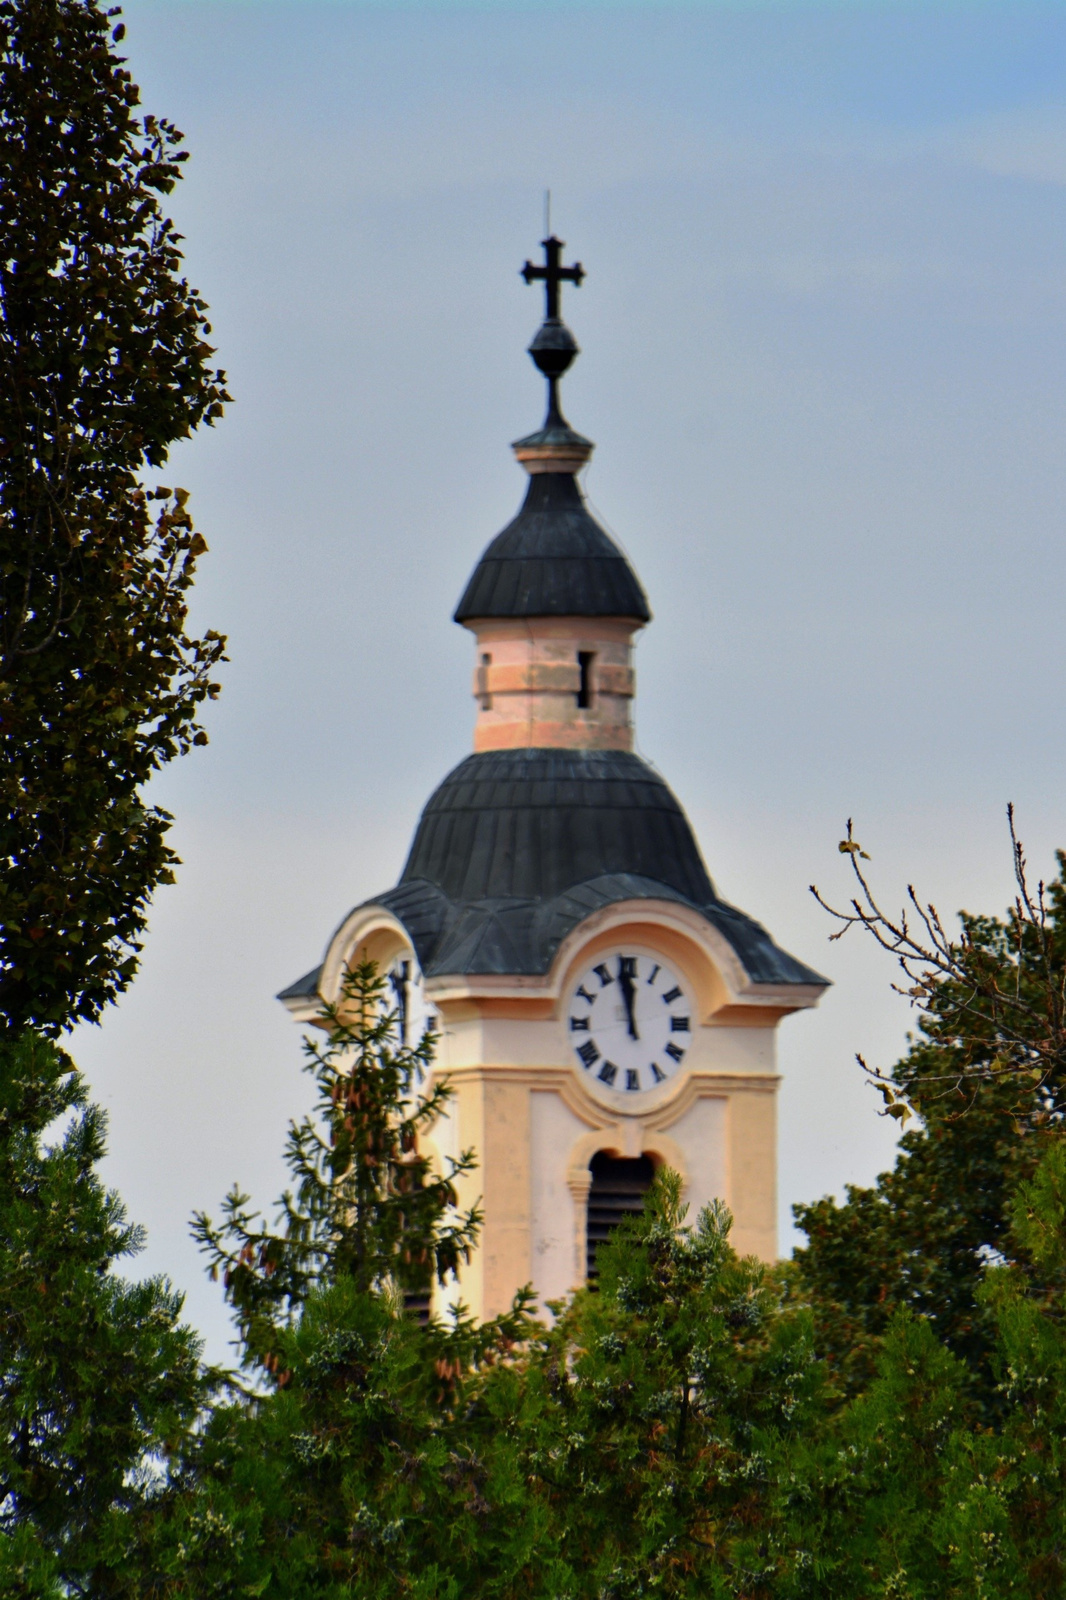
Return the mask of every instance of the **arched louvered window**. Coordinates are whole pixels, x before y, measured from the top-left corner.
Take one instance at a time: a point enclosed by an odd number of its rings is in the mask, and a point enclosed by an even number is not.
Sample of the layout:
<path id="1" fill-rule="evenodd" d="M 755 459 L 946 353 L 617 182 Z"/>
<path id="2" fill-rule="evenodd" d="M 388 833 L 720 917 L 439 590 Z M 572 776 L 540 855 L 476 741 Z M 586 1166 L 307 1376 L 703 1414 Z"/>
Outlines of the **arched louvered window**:
<path id="1" fill-rule="evenodd" d="M 654 1179 L 655 1167 L 650 1157 L 644 1156 L 634 1159 L 617 1158 L 604 1152 L 598 1152 L 589 1163 L 592 1180 L 588 1198 L 587 1221 L 587 1278 L 590 1283 L 597 1277 L 596 1260 L 597 1251 L 624 1215 L 641 1211 L 644 1198 Z"/>
<path id="2" fill-rule="evenodd" d="M 419 1325 L 425 1327 L 429 1323 L 431 1311 L 431 1289 L 408 1291 L 404 1294 L 404 1304 L 407 1314 Z"/>

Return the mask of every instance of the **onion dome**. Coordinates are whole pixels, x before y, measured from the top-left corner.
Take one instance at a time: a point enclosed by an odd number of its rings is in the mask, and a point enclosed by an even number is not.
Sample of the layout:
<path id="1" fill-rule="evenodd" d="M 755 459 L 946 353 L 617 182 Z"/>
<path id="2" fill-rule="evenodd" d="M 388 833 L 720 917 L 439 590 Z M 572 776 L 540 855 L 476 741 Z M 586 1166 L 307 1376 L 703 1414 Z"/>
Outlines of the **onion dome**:
<path id="1" fill-rule="evenodd" d="M 388 908 L 408 930 L 424 975 L 546 974 L 563 939 L 590 915 L 618 902 L 666 901 L 692 908 L 715 927 L 733 949 L 751 983 L 779 985 L 825 984 L 816 973 L 778 947 L 761 924 L 717 897 L 686 816 L 665 782 L 647 763 L 628 751 L 515 750 L 470 755 L 446 777 L 424 808 L 399 885 L 363 904 Z M 293 1000 L 316 992 L 318 968 L 282 996 Z"/>
<path id="2" fill-rule="evenodd" d="M 646 623 L 652 616 L 643 589 L 626 558 L 589 512 L 574 475 L 562 472 L 531 474 L 526 498 L 518 514 L 489 545 L 471 576 L 453 617 L 460 624 L 476 619 L 558 616 L 619 617 Z"/>
<path id="3" fill-rule="evenodd" d="M 714 897 L 714 891 L 686 816 L 662 777 L 633 752 L 548 749 L 511 749 L 469 756 L 445 778 L 424 808 L 400 883 L 425 879 L 456 902 L 504 898 L 551 899 L 578 883 L 605 875 L 628 873 L 651 878 L 697 906 Z"/>
<path id="4" fill-rule="evenodd" d="M 522 509 L 487 548 L 470 579 L 454 614 L 455 621 L 466 624 L 476 619 L 571 616 L 624 618 L 644 625 L 652 617 L 644 591 L 624 554 L 589 512 L 575 476 L 592 455 L 593 443 L 571 428 L 561 410 L 558 382 L 580 352 L 576 340 L 559 316 L 559 284 L 565 280 L 579 285 L 585 275 L 580 263 L 567 267 L 560 265 L 562 242 L 553 236 L 543 242 L 545 264 L 538 267 L 527 261 L 521 273 L 527 282 L 545 281 L 546 318 L 529 346 L 529 354 L 548 382 L 547 414 L 541 429 L 514 442 L 512 450 L 531 477 Z"/>

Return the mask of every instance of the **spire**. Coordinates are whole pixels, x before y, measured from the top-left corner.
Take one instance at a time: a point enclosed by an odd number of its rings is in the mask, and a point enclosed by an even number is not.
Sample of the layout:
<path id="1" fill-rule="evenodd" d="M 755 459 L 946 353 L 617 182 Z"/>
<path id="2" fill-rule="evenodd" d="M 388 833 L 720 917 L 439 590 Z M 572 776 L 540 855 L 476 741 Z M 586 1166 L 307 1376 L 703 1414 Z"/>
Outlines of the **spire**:
<path id="1" fill-rule="evenodd" d="M 528 284 L 543 281 L 545 288 L 545 319 L 528 348 L 531 358 L 548 382 L 548 400 L 546 417 L 542 429 L 515 442 L 512 447 L 518 459 L 530 474 L 555 473 L 575 474 L 589 460 L 594 445 L 571 428 L 560 409 L 558 383 L 580 351 L 575 338 L 560 317 L 560 288 L 564 281 L 579 287 L 586 273 L 580 263 L 567 266 L 560 264 L 564 242 L 552 235 L 541 242 L 545 258 L 543 266 L 527 260 L 520 274 Z"/>
<path id="2" fill-rule="evenodd" d="M 548 408 L 543 428 L 511 445 L 529 476 L 523 507 L 484 552 L 467 585 L 454 615 L 456 621 L 475 630 L 488 621 L 511 624 L 521 619 L 575 619 L 625 619 L 629 633 L 651 619 L 647 599 L 625 555 L 590 514 L 576 475 L 593 452 L 593 443 L 573 430 L 562 414 L 557 383 L 579 353 L 576 341 L 559 316 L 561 283 L 580 284 L 585 275 L 582 264 L 562 265 L 563 242 L 546 231 L 543 266 L 527 261 L 520 273 L 527 283 L 544 282 L 547 314 L 528 351 L 548 382 Z"/>

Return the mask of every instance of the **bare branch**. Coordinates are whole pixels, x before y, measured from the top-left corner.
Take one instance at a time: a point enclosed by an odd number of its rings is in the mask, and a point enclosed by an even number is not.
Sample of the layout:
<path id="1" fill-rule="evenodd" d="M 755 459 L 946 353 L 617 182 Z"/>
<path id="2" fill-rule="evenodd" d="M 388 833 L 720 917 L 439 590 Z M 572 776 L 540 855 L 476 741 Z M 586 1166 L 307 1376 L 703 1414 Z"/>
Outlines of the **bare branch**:
<path id="1" fill-rule="evenodd" d="M 850 818 L 839 851 L 848 855 L 858 890 L 846 909 L 829 902 L 813 884 L 810 892 L 838 926 L 828 937 L 835 941 L 857 925 L 898 962 L 904 980 L 892 987 L 922 1014 L 922 1031 L 957 1046 L 959 1065 L 954 1071 L 921 1075 L 921 1090 L 968 1099 L 981 1083 L 1013 1084 L 1033 1117 L 1044 1117 L 1066 1087 L 1066 960 L 1044 882 L 1030 889 L 1025 852 L 1016 832 L 1013 805 L 1007 813 L 1017 894 L 1004 923 L 988 924 L 961 914 L 959 935 L 951 937 L 935 904 L 922 902 L 913 886 L 908 886 L 903 908 L 895 917 L 882 909 L 861 863 L 870 859 L 856 840 Z M 884 1100 L 883 1113 L 904 1123 L 914 1109 L 901 1089 L 898 1069 L 871 1068 L 860 1056 L 861 1069 Z"/>

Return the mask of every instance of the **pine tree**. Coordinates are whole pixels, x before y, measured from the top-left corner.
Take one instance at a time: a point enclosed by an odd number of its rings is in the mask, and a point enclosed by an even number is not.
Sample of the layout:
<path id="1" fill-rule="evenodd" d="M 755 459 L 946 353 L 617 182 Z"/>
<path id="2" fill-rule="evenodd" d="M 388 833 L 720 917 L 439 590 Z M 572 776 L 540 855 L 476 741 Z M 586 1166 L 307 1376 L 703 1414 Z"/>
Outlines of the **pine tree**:
<path id="1" fill-rule="evenodd" d="M 221 1227 L 199 1212 L 193 1230 L 235 1314 L 243 1366 L 274 1365 L 274 1349 L 282 1329 L 289 1327 L 316 1285 L 349 1279 L 359 1294 L 421 1295 L 435 1279 L 441 1286 L 456 1278 L 477 1237 L 482 1214 L 476 1205 L 459 1214 L 456 1185 L 476 1164 L 472 1151 L 448 1161 L 445 1173 L 434 1174 L 418 1143 L 443 1114 L 453 1091 L 439 1079 L 427 1093 L 421 1088 L 433 1059 L 435 1039 L 429 1030 L 414 1047 L 397 1041 L 397 1015 L 386 1006 L 386 981 L 368 960 L 346 972 L 339 1001 L 323 1008 L 324 1043 L 312 1037 L 304 1041 L 306 1068 L 316 1083 L 317 1112 L 290 1126 L 285 1159 L 295 1184 L 279 1201 L 279 1227 L 271 1227 L 236 1186 L 226 1198 Z"/>
<path id="2" fill-rule="evenodd" d="M 807 1317 L 783 1312 L 771 1272 L 753 1258 L 739 1259 L 727 1241 L 731 1220 L 721 1203 L 702 1210 L 694 1226 L 687 1225 L 678 1174 L 658 1173 L 641 1215 L 625 1219 L 600 1251 L 598 1285 L 579 1292 L 517 1374 L 501 1373 L 496 1386 L 513 1392 L 523 1468 L 549 1517 L 535 1593 L 567 1600 L 632 1600 L 645 1595 L 755 1600 L 800 1592 L 813 1559 L 809 1541 L 788 1511 L 791 1453 L 820 1415 L 822 1381 Z"/>
<path id="3" fill-rule="evenodd" d="M 102 1598 L 135 1591 L 141 1523 L 174 1492 L 183 1445 L 207 1396 L 211 1376 L 200 1371 L 200 1342 L 180 1321 L 181 1298 L 161 1279 L 127 1283 L 113 1269 L 141 1249 L 141 1231 L 127 1223 L 119 1197 L 104 1188 L 95 1169 L 104 1153 L 105 1122 L 67 1056 L 50 1041 L 30 1035 L 0 1042 L 0 1593 L 11 1599 L 82 1594 Z"/>
<path id="4" fill-rule="evenodd" d="M 443 1600 L 472 1593 L 491 1550 L 502 1572 L 514 1564 L 528 1519 L 514 1511 L 524 1492 L 513 1476 L 514 1451 L 478 1398 L 486 1374 L 522 1347 L 533 1329 L 526 1292 L 503 1317 L 476 1326 L 459 1304 L 424 1324 L 410 1302 L 456 1279 L 476 1240 L 480 1209 L 458 1210 L 456 1186 L 475 1166 L 469 1151 L 434 1173 L 419 1143 L 446 1110 L 452 1091 L 441 1081 L 422 1087 L 434 1055 L 432 1033 L 411 1048 L 397 1040 L 397 1015 L 386 1007 L 386 982 L 367 961 L 347 973 L 339 1002 L 324 1009 L 325 1042 L 306 1041 L 307 1065 L 317 1085 L 317 1113 L 290 1127 L 286 1158 L 295 1183 L 279 1202 L 278 1226 L 272 1228 L 239 1189 L 230 1192 L 220 1226 L 199 1214 L 194 1230 L 235 1314 L 241 1365 L 255 1380 L 231 1406 L 217 1408 L 201 1446 L 198 1489 L 160 1524 L 153 1567 L 167 1576 L 167 1595 L 378 1596 L 385 1592 Z"/>

